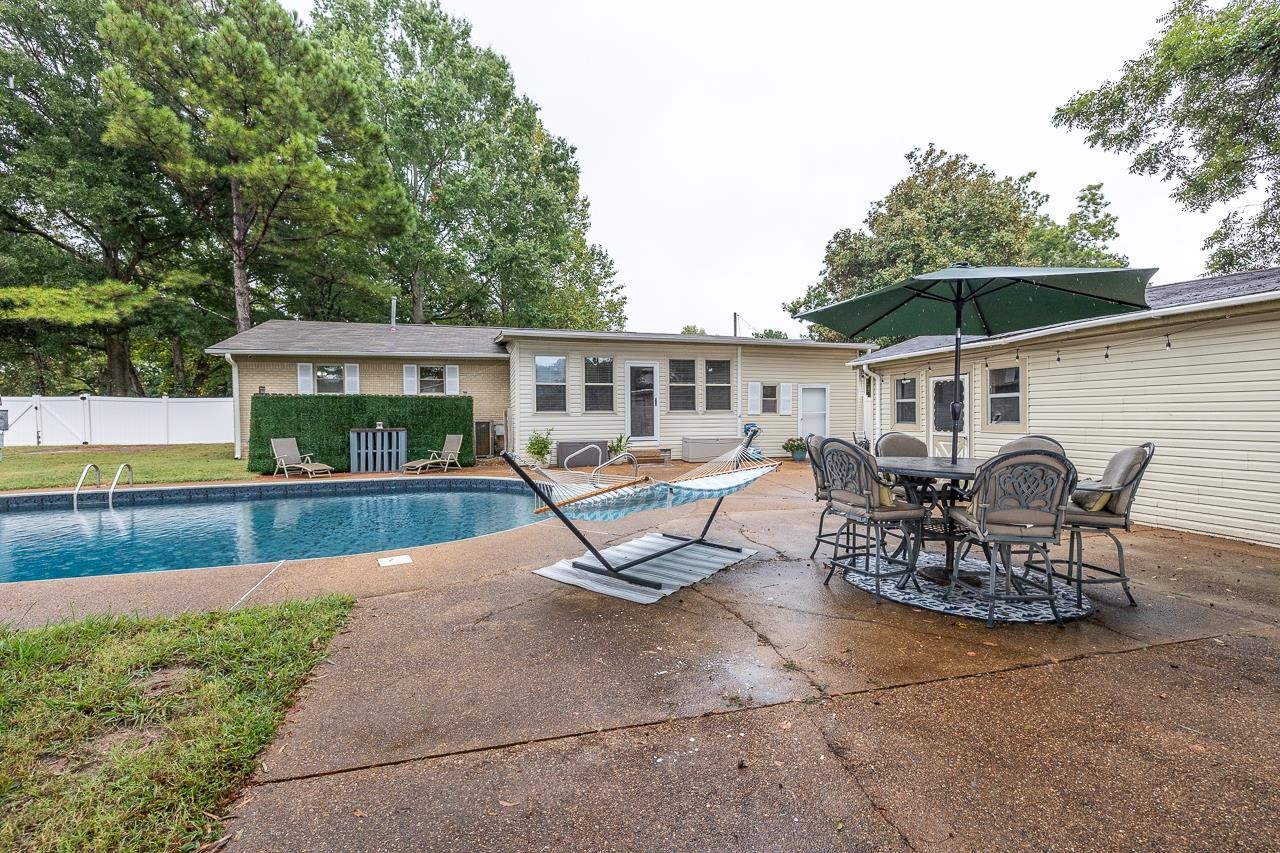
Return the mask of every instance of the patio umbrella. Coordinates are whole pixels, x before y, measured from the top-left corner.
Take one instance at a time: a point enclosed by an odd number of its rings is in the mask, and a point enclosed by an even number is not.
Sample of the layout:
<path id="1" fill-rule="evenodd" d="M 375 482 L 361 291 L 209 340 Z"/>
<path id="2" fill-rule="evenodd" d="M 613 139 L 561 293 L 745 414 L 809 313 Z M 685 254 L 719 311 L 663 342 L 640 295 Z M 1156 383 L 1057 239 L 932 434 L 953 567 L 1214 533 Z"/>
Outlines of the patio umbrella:
<path id="1" fill-rule="evenodd" d="M 888 337 L 954 333 L 954 394 L 950 409 L 952 423 L 951 460 L 955 464 L 963 409 L 960 381 L 961 338 L 966 334 L 989 336 L 1055 324 L 1146 309 L 1145 288 L 1155 269 L 1022 267 L 982 267 L 960 264 L 912 277 L 875 291 L 797 315 L 797 319 L 819 323 L 851 337 Z"/>

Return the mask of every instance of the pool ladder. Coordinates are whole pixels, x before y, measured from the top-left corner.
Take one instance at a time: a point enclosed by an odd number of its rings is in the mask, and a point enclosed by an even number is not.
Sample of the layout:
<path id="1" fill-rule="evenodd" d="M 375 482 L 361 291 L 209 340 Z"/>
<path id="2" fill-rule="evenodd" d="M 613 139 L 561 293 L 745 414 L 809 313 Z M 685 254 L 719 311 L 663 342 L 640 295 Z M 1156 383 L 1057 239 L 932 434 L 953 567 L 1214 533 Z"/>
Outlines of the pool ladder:
<path id="1" fill-rule="evenodd" d="M 83 469 L 73 493 L 73 510 L 78 510 L 78 497 L 83 487 L 88 474 L 92 470 L 95 476 L 95 487 L 100 488 L 102 483 L 100 467 L 95 463 L 89 463 Z M 125 462 L 119 466 L 111 483 L 108 494 L 108 507 L 112 509 L 114 493 L 123 472 L 128 471 L 128 485 L 132 487 L 134 474 L 131 463 Z"/>

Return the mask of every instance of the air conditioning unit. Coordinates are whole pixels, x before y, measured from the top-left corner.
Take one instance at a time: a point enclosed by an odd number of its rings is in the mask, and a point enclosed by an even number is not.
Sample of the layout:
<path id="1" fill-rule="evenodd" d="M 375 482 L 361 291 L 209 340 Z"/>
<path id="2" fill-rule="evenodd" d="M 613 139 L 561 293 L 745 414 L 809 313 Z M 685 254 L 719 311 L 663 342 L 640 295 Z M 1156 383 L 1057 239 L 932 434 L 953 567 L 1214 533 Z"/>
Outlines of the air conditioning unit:
<path id="1" fill-rule="evenodd" d="M 505 424 L 501 421 L 474 421 L 474 446 L 476 458 L 496 456 L 505 449 Z"/>

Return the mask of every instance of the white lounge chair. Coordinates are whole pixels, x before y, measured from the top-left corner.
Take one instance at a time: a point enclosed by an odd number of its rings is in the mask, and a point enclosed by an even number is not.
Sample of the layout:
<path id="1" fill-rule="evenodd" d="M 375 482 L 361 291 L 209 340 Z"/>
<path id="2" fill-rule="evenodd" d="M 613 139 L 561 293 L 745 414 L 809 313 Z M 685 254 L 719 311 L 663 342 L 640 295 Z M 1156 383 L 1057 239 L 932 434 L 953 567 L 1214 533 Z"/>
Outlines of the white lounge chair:
<path id="1" fill-rule="evenodd" d="M 462 434 L 451 434 L 446 436 L 443 448 L 439 451 L 431 450 L 426 458 L 408 462 L 403 466 L 404 473 L 419 474 L 431 470 L 436 466 L 440 466 L 440 470 L 447 471 L 451 463 L 455 468 L 461 469 L 459 458 L 463 438 Z"/>
<path id="2" fill-rule="evenodd" d="M 313 462 L 311 454 L 300 454 L 296 438 L 272 438 L 271 443 L 272 450 L 276 463 L 276 468 L 273 476 L 283 472 L 287 479 L 291 473 L 304 473 L 310 478 L 317 476 L 331 476 L 334 471 L 332 466 L 322 463 Z"/>

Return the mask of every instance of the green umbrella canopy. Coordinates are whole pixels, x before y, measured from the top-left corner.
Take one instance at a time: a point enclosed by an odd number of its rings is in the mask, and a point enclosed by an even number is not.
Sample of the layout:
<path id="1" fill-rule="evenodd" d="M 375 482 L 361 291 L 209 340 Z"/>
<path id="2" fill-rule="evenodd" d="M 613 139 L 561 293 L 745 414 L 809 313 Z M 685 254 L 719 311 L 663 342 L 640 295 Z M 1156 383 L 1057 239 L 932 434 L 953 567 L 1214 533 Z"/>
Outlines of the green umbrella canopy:
<path id="1" fill-rule="evenodd" d="M 1047 325 L 1147 309 L 1144 288 L 1156 269 L 1020 267 L 977 267 L 957 265 L 910 278 L 863 295 L 802 313 L 796 318 L 818 323 L 853 338 L 893 337 L 955 333 L 959 301 L 961 333 L 987 335 L 1018 331 Z"/>

